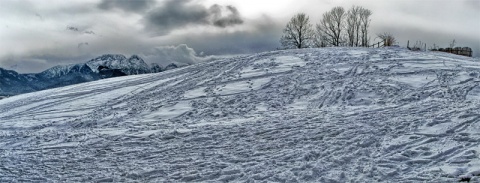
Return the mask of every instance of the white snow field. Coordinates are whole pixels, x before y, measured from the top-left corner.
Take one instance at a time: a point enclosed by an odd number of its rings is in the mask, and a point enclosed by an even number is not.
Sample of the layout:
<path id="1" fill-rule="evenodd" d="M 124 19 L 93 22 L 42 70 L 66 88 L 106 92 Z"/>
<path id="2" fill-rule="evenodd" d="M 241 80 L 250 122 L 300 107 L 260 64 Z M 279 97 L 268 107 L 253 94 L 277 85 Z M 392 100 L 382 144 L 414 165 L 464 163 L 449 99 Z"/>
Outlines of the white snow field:
<path id="1" fill-rule="evenodd" d="M 359 48 L 334 48 L 275 51 L 214 61 L 159 73 L 114 78 L 15 96 L 0 100 L 0 182 L 325 182 L 456 182 L 462 179 L 480 182 L 480 60 L 445 53 L 423 52 L 411 52 L 401 47 L 375 49 Z"/>

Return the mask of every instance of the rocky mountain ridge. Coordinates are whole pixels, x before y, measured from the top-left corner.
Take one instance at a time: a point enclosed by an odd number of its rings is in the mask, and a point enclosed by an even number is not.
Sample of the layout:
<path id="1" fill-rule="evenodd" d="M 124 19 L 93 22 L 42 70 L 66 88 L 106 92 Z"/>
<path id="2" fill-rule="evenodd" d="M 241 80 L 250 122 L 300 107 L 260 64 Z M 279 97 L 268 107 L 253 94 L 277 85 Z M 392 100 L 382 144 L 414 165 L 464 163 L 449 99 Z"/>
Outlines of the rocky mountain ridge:
<path id="1" fill-rule="evenodd" d="M 152 64 L 150 67 L 139 55 L 133 55 L 128 58 L 120 54 L 105 54 L 90 60 L 84 63 L 65 65 L 58 65 L 39 73 L 27 74 L 21 74 L 15 71 L 0 68 L 0 96 L 9 96 L 36 91 L 63 86 L 98 80 L 101 79 L 125 75 L 132 75 L 161 72 L 167 70 L 179 67 L 176 64 L 172 63 L 162 68 L 159 64 Z M 125 74 L 106 75 L 99 72 L 99 67 L 101 66 L 113 70 L 117 73 L 120 72 Z"/>

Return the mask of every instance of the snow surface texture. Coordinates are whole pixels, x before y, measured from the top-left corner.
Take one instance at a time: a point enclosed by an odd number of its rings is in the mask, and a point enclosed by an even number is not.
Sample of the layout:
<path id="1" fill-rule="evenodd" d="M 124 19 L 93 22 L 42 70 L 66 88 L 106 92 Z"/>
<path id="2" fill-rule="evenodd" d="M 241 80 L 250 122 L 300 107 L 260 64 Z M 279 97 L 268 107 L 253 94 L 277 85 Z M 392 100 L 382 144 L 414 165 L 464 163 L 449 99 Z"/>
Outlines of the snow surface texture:
<path id="1" fill-rule="evenodd" d="M 0 100 L 0 182 L 24 181 L 55 182 L 111 182 L 128 181 L 151 182 L 195 182 L 212 181 L 217 182 L 240 181 L 298 182 L 456 182 L 463 178 L 479 181 L 480 167 L 480 60 L 442 53 L 411 52 L 402 48 L 368 49 L 326 48 L 268 52 L 205 63 L 160 73 L 114 78 L 15 96 Z"/>

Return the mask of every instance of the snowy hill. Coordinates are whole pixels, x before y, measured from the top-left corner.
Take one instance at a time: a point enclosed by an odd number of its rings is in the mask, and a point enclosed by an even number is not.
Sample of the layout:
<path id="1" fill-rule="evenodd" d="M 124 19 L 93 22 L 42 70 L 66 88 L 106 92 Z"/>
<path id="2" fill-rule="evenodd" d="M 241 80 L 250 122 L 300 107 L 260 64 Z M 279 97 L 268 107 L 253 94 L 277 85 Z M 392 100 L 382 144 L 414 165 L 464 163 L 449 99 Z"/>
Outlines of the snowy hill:
<path id="1" fill-rule="evenodd" d="M 373 49 L 328 48 L 269 52 L 220 60 L 181 68 L 161 73 L 119 77 L 15 96 L 0 100 L 0 182 L 25 181 L 58 182 L 206 182 L 249 181 L 292 182 L 456 182 L 463 178 L 479 181 L 480 169 L 480 60 L 443 53 L 425 52 L 412 52 L 401 48 Z"/>

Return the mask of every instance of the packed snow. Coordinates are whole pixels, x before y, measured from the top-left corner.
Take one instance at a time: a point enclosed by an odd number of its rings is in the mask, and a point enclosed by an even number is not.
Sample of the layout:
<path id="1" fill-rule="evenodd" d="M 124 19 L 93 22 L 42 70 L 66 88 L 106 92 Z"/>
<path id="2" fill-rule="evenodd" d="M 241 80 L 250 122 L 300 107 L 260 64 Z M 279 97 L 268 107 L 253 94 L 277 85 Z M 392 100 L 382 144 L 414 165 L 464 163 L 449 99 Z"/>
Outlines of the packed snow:
<path id="1" fill-rule="evenodd" d="M 456 182 L 462 180 L 480 181 L 480 60 L 438 52 L 412 52 L 406 49 L 393 47 L 376 49 L 360 48 L 335 48 L 276 51 L 223 59 L 159 73 L 119 77 L 15 96 L 0 100 L 0 182 L 238 182 Z"/>

